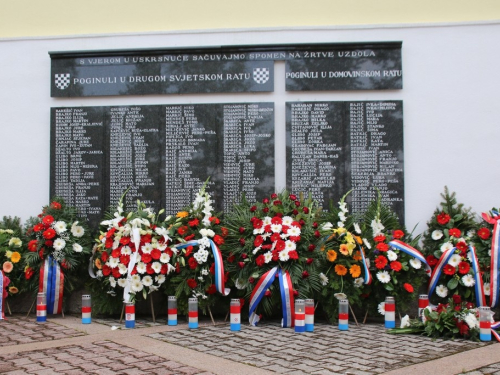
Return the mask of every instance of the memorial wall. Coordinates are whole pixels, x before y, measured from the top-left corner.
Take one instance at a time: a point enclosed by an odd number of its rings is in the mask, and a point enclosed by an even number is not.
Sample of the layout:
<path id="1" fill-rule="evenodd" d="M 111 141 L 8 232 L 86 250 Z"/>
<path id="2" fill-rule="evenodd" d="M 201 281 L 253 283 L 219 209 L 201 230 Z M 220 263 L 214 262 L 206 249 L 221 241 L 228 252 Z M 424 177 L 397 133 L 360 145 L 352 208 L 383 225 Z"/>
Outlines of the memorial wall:
<path id="1" fill-rule="evenodd" d="M 126 207 L 134 206 L 137 199 L 171 214 L 188 205 L 203 182 L 210 178 L 209 187 L 219 210 L 226 211 L 245 194 L 249 201 L 259 200 L 275 190 L 275 145 L 282 140 L 275 138 L 276 107 L 268 93 L 274 92 L 275 61 L 285 61 L 285 91 L 317 91 L 402 90 L 401 42 L 387 43 L 255 46 L 172 50 L 98 51 L 52 53 L 51 96 L 71 98 L 101 95 L 102 106 L 83 107 L 77 106 L 55 107 L 51 109 L 51 163 L 50 194 L 61 196 L 96 227 L 108 205 L 115 205 L 127 189 Z M 381 192 L 384 201 L 392 206 L 403 222 L 404 215 L 403 103 L 399 100 L 351 101 L 286 101 L 286 187 L 294 193 L 309 192 L 327 209 L 330 198 L 336 201 L 351 188 L 352 211 L 361 213 L 375 196 L 375 188 Z M 140 105 L 106 106 L 106 96 L 147 95 L 153 94 L 184 94 L 186 104 L 169 104 L 169 95 L 165 95 L 164 105 Z M 189 94 L 243 93 L 254 92 L 255 102 L 191 103 Z"/>

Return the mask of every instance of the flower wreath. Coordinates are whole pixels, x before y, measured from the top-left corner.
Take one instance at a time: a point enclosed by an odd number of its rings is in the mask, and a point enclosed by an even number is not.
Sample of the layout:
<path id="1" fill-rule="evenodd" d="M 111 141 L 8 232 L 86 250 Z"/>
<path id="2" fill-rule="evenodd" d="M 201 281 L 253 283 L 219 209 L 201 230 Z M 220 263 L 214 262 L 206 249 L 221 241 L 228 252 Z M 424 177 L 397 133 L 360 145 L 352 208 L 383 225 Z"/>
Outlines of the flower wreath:
<path id="1" fill-rule="evenodd" d="M 24 262 L 21 261 L 24 256 L 23 242 L 20 238 L 21 234 L 21 229 L 19 225 L 16 230 L 10 229 L 0 229 L 0 256 L 2 267 L 0 271 L 3 275 L 9 279 L 8 284 L 4 282 L 3 289 L 11 296 L 18 294 L 24 279 Z"/>

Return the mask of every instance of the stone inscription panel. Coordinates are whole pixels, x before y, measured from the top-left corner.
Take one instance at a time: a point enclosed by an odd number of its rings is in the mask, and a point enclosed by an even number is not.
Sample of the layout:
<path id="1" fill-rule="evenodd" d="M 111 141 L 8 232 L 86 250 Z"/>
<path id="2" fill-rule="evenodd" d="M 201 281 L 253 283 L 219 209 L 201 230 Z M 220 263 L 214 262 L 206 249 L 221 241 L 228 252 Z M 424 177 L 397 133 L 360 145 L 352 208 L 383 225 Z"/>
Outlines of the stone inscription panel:
<path id="1" fill-rule="evenodd" d="M 375 101 L 371 102 L 287 102 L 286 132 L 287 136 L 287 187 L 293 191 L 311 191 L 314 197 L 327 209 L 331 198 L 335 204 L 344 193 L 352 189 L 350 197 L 353 212 L 363 212 L 367 206 L 376 196 L 375 188 L 381 191 L 383 202 L 391 206 L 403 223 L 404 219 L 404 168 L 403 145 L 403 110 L 401 101 Z"/>

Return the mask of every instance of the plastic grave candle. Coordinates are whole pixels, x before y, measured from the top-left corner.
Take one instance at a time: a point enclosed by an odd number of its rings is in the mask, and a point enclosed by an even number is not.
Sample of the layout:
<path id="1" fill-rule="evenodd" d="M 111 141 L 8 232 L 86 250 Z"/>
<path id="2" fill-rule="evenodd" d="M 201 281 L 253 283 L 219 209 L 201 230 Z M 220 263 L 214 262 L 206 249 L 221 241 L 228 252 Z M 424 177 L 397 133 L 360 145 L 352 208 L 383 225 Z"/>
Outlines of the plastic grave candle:
<path id="1" fill-rule="evenodd" d="M 46 295 L 45 293 L 38 293 L 37 298 L 37 303 L 36 310 L 37 316 L 36 321 L 39 322 L 46 322 L 47 316 Z"/>
<path id="2" fill-rule="evenodd" d="M 196 298 L 189 298 L 188 301 L 188 328 L 191 329 L 197 329 L 198 327 L 198 299 Z"/>
<path id="3" fill-rule="evenodd" d="M 348 325 L 349 311 L 348 313 L 349 307 L 349 301 L 346 299 L 340 299 L 339 302 L 339 322 L 338 324 L 339 330 L 348 330 Z"/>
<path id="4" fill-rule="evenodd" d="M 125 303 L 125 328 L 135 328 L 135 304 L 130 302 L 126 302 L 128 303 Z"/>
<path id="5" fill-rule="evenodd" d="M 480 336 L 480 340 L 483 341 L 491 341 L 491 312 L 490 307 L 479 307 L 479 314 Z"/>
<path id="6" fill-rule="evenodd" d="M 91 322 L 91 296 L 89 295 L 82 295 L 82 324 L 90 324 Z"/>
<path id="7" fill-rule="evenodd" d="M 241 329 L 241 309 L 240 300 L 238 299 L 231 299 L 230 306 L 230 330 L 233 331 L 240 331 Z"/>
<path id="8" fill-rule="evenodd" d="M 175 296 L 168 296 L 168 322 L 167 322 L 169 326 L 173 326 L 177 325 L 177 300 Z"/>
<path id="9" fill-rule="evenodd" d="M 385 300 L 385 328 L 395 328 L 395 301 L 394 297 L 387 296 Z"/>
<path id="10" fill-rule="evenodd" d="M 302 299 L 299 299 L 295 300 L 295 332 L 297 333 L 301 333 L 305 332 L 305 301 Z"/>
<path id="11" fill-rule="evenodd" d="M 313 332 L 314 330 L 314 300 L 312 299 L 306 299 L 305 302 L 305 331 L 308 332 Z"/>
<path id="12" fill-rule="evenodd" d="M 423 320 L 424 309 L 429 306 L 429 304 L 428 295 L 424 294 L 420 294 L 422 295 L 419 295 L 418 306 L 418 314 L 419 320 Z"/>

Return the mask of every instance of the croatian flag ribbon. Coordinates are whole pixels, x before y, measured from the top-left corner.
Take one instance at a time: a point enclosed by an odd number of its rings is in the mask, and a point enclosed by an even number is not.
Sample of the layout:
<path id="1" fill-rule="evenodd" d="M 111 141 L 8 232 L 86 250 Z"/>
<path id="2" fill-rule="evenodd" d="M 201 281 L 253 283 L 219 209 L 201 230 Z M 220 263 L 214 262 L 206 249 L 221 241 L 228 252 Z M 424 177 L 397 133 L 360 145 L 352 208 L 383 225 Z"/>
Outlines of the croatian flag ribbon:
<path id="1" fill-rule="evenodd" d="M 280 288 L 282 303 L 282 312 L 283 316 L 282 321 L 282 327 L 294 327 L 295 315 L 293 289 L 291 278 L 289 272 L 280 268 L 279 273 L 279 278 Z"/>
<path id="2" fill-rule="evenodd" d="M 137 263 L 137 259 L 139 254 L 140 242 L 141 238 L 140 233 L 140 229 L 135 225 L 133 225 L 131 236 L 135 246 L 135 250 L 132 254 L 127 268 L 127 282 L 124 288 L 123 297 L 123 302 L 127 303 L 131 302 L 130 295 L 131 286 L 132 280 L 132 272 L 136 263 Z"/>
<path id="3" fill-rule="evenodd" d="M 209 240 L 211 249 L 214 257 L 215 286 L 218 292 L 225 296 L 229 294 L 231 288 L 225 288 L 224 275 L 224 267 L 223 262 L 222 255 L 216 244 L 212 240 L 207 238 Z M 180 250 L 189 246 L 200 246 L 200 240 L 194 240 L 183 244 L 179 244 L 174 247 Z"/>
<path id="4" fill-rule="evenodd" d="M 365 273 L 364 274 L 364 284 L 369 285 L 372 283 L 373 279 L 368 267 L 364 252 L 362 248 L 360 246 L 360 251 L 362 259 L 362 261 Z"/>
<path id="5" fill-rule="evenodd" d="M 491 332 L 492 334 L 499 343 L 500 341 L 500 334 L 495 330 L 500 328 L 500 321 L 492 323 L 491 324 Z"/>
<path id="6" fill-rule="evenodd" d="M 500 216 L 498 212 L 492 211 L 495 216 L 493 217 L 486 213 L 482 213 L 482 218 L 487 222 L 494 225 L 492 237 L 491 248 L 491 257 L 490 280 L 490 307 L 496 307 L 499 301 L 500 275 L 500 269 L 499 271 L 500 263 Z"/>
<path id="7" fill-rule="evenodd" d="M 475 249 L 473 246 L 469 246 L 471 254 L 472 263 L 474 274 L 475 283 L 474 288 L 475 286 L 476 304 L 478 306 L 486 306 L 486 301 L 484 291 L 484 287 L 482 277 L 480 271 L 479 263 L 477 258 Z"/>
<path id="8" fill-rule="evenodd" d="M 249 303 L 249 324 L 255 327 L 260 319 L 255 311 L 266 291 L 272 284 L 276 276 L 276 272 L 279 270 L 277 266 L 267 272 L 261 277 L 252 291 Z"/>
<path id="9" fill-rule="evenodd" d="M 39 292 L 42 292 L 46 294 L 47 302 L 47 314 L 62 314 L 62 308 L 64 284 L 64 275 L 58 263 L 50 254 L 45 260 L 40 270 L 39 288 Z"/>
<path id="10" fill-rule="evenodd" d="M 452 248 L 444 251 L 439 260 L 431 275 L 431 277 L 429 281 L 428 292 L 429 297 L 432 295 L 436 287 L 440 277 L 443 268 L 448 262 L 454 253 L 456 248 Z"/>
<path id="11" fill-rule="evenodd" d="M 417 259 L 422 263 L 424 264 L 425 272 L 430 278 L 432 271 L 431 267 L 428 264 L 425 258 L 421 252 L 409 245 L 401 241 L 397 240 L 393 240 L 389 242 L 389 246 L 393 247 Z"/>
<path id="12" fill-rule="evenodd" d="M 4 275 L 2 271 L 0 269 L 0 294 L 1 292 L 0 301 L 0 320 L 2 320 L 5 318 L 4 313 L 4 300 L 3 296 L 4 292 L 4 285 L 3 281 Z"/>

